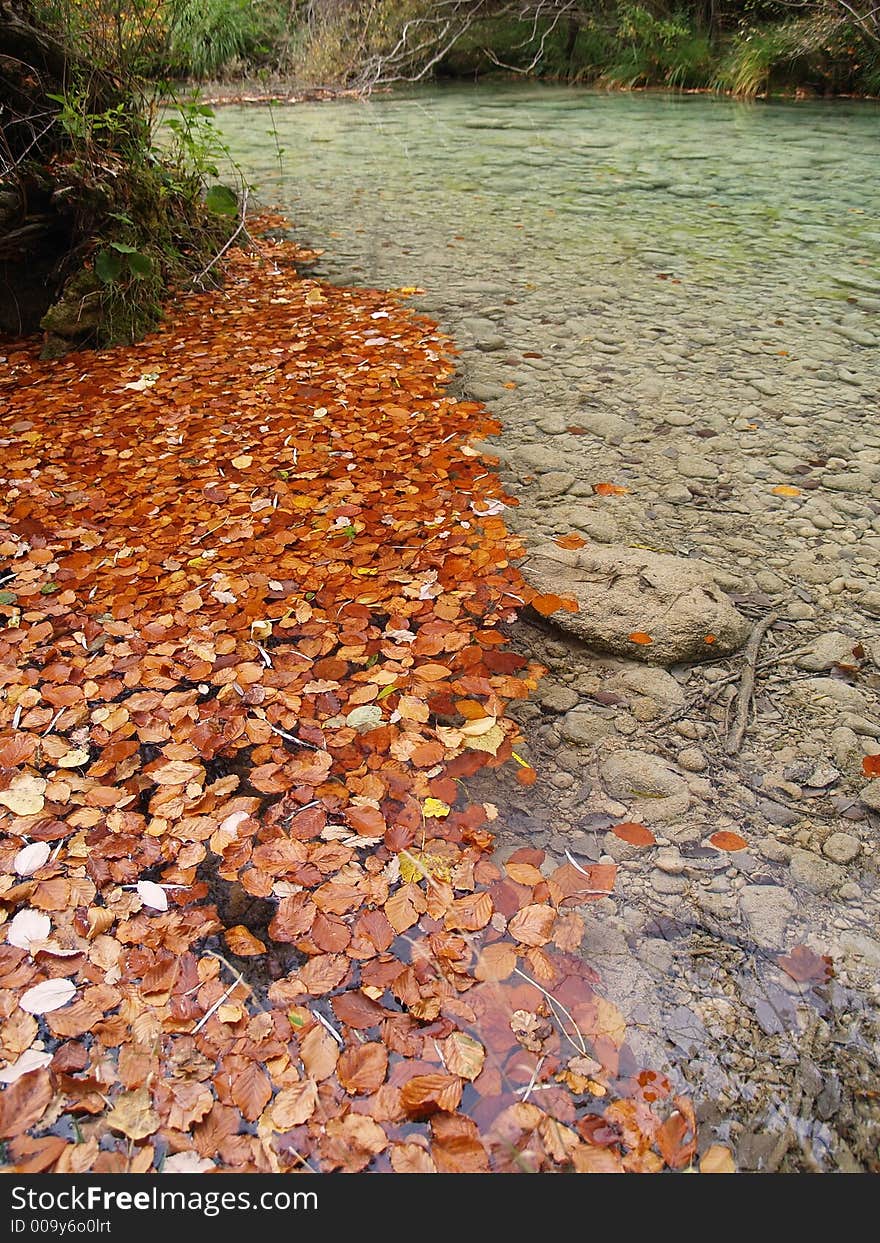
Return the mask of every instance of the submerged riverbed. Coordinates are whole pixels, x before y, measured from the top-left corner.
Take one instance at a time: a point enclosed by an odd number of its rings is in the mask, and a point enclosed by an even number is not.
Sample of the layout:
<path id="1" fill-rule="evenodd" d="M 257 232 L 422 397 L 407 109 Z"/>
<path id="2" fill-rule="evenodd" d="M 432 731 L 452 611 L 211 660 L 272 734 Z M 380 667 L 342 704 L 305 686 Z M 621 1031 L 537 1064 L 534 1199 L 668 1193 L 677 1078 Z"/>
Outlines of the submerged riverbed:
<path id="1" fill-rule="evenodd" d="M 550 673 L 520 716 L 540 784 L 525 792 L 504 774 L 478 791 L 499 805 L 500 854 L 524 844 L 586 860 L 613 858 L 620 866 L 615 896 L 592 904 L 582 953 L 598 967 L 629 1022 L 639 1057 L 665 1071 L 699 1101 L 701 1124 L 734 1149 L 739 1169 L 877 1169 L 880 1114 L 867 1083 L 878 1076 L 880 779 L 867 780 L 864 759 L 880 752 L 880 423 L 880 234 L 876 190 L 880 105 L 869 103 L 743 103 L 706 96 L 602 93 L 524 86 L 429 89 L 371 100 L 219 111 L 217 124 L 263 201 L 283 207 L 302 242 L 324 248 L 316 273 L 344 283 L 422 288 L 418 301 L 461 347 L 461 386 L 500 415 L 505 429 L 490 447 L 518 504 L 505 515 L 535 556 L 568 533 L 606 551 L 643 549 L 705 564 L 747 619 L 777 616 L 761 652 L 755 705 L 741 752 L 725 754 L 740 661 L 650 665 L 640 652 L 599 659 L 569 637 L 519 624 L 514 640 L 547 664 Z M 794 979 L 778 962 L 798 944 L 833 961 L 834 979 Z M 608 831 L 623 818 L 650 824 L 659 846 L 643 851 Z M 728 854 L 706 844 L 718 829 L 743 835 L 748 848 Z"/>

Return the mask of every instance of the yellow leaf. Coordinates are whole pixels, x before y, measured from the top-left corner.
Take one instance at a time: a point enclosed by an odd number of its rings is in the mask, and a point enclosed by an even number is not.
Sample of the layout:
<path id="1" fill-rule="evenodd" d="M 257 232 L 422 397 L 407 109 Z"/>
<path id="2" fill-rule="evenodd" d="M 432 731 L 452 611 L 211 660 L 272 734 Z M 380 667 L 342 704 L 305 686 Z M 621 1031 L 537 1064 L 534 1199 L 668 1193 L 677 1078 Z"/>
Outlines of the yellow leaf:
<path id="1" fill-rule="evenodd" d="M 802 492 L 796 487 L 788 485 L 778 485 L 772 489 L 773 494 L 785 497 L 792 497 L 799 496 Z"/>
<path id="2" fill-rule="evenodd" d="M 246 469 L 253 463 L 253 457 L 249 454 L 242 454 L 232 459 L 232 465 L 238 469 Z"/>
<path id="3" fill-rule="evenodd" d="M 110 1129 L 122 1133 L 133 1141 L 141 1140 L 154 1133 L 162 1123 L 159 1115 L 152 1109 L 149 1092 L 145 1087 L 135 1091 L 124 1093 L 118 1097 L 112 1110 L 108 1116 L 107 1122 Z"/>
<path id="4" fill-rule="evenodd" d="M 704 1174 L 717 1173 L 736 1173 L 736 1167 L 731 1152 L 724 1145 L 713 1144 L 705 1152 L 699 1163 L 700 1172 Z"/>
<path id="5" fill-rule="evenodd" d="M 466 737 L 464 741 L 467 748 L 484 751 L 496 756 L 498 748 L 505 740 L 505 734 L 501 727 L 496 723 L 489 730 L 477 737 Z"/>
<path id="6" fill-rule="evenodd" d="M 423 812 L 426 818 L 445 818 L 449 814 L 451 809 L 449 805 L 437 798 L 430 797 L 425 800 L 423 807 Z"/>

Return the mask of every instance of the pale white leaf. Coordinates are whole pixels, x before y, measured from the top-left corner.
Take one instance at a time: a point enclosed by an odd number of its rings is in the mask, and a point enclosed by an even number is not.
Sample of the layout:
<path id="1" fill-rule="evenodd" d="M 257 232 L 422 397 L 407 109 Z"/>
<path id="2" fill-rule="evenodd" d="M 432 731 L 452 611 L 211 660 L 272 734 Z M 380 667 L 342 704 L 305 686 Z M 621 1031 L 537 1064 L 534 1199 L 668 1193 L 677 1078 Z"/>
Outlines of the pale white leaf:
<path id="1" fill-rule="evenodd" d="M 213 1162 L 205 1157 L 200 1157 L 195 1151 L 183 1151 L 171 1155 L 164 1161 L 160 1173 L 167 1174 L 203 1173 L 216 1168 Z"/>
<path id="2" fill-rule="evenodd" d="M 345 718 L 347 725 L 356 729 L 360 732 L 367 732 L 383 725 L 383 718 L 382 709 L 376 705 L 362 705 L 354 708 Z"/>
<path id="3" fill-rule="evenodd" d="M 49 1065 L 52 1060 L 52 1054 L 34 1049 L 28 1049 L 20 1055 L 18 1059 L 2 1070 L 0 1070 L 0 1083 L 12 1084 L 25 1075 Z"/>
<path id="4" fill-rule="evenodd" d="M 20 1007 L 31 1014 L 40 1015 L 56 1010 L 68 1004 L 76 994 L 76 986 L 70 979 L 54 978 L 42 982 L 25 991 L 19 1002 Z"/>
<path id="5" fill-rule="evenodd" d="M 16 914 L 9 924 L 7 934 L 7 943 L 16 947 L 29 950 L 32 941 L 44 941 L 49 935 L 51 931 L 51 921 L 45 914 L 29 909 L 24 909 Z"/>
<path id="6" fill-rule="evenodd" d="M 49 844 L 45 842 L 35 842 L 21 849 L 15 856 L 13 866 L 16 873 L 21 876 L 30 876 L 40 869 L 49 859 L 51 852 Z"/>
<path id="7" fill-rule="evenodd" d="M 136 892 L 145 906 L 160 911 L 166 911 L 168 907 L 168 899 L 166 891 L 158 884 L 148 881 L 139 881 L 136 886 Z"/>

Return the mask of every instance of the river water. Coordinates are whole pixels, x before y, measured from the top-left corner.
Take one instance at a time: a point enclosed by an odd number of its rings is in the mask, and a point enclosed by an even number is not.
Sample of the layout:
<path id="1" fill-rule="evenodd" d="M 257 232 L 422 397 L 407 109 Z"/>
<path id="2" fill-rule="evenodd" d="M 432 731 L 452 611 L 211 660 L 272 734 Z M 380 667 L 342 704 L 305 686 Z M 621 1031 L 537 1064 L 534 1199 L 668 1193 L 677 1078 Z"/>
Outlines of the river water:
<path id="1" fill-rule="evenodd" d="M 876 1169 L 880 1114 L 863 1081 L 877 1074 L 880 947 L 877 860 L 880 802 L 861 774 L 861 759 L 880 750 L 880 348 L 880 105 L 866 102 L 740 102 L 707 96 L 613 94 L 521 84 L 433 88 L 357 101 L 219 110 L 216 123 L 259 198 L 286 211 L 298 241 L 324 250 L 315 273 L 343 283 L 423 289 L 415 304 L 433 314 L 461 347 L 461 386 L 496 410 L 505 426 L 493 449 L 519 504 L 507 517 L 530 549 L 573 530 L 598 546 L 644 548 L 704 560 L 747 616 L 779 615 L 743 753 L 723 758 L 737 666 L 656 669 L 596 663 L 565 642 L 519 633 L 550 672 L 522 721 L 542 782 L 526 795 L 514 785 L 478 794 L 496 802 L 515 840 L 594 859 L 608 851 L 620 865 L 618 897 L 598 904 L 584 944 L 645 1046 L 699 1100 L 701 1122 L 734 1148 L 739 1169 Z M 602 830 L 637 804 L 609 793 L 607 757 L 654 774 L 662 763 L 684 810 L 657 830 L 661 852 L 640 854 Z M 797 942 L 834 959 L 835 979 L 825 991 L 794 983 L 776 961 Z M 750 849 L 722 858 L 703 843 L 722 827 L 748 836 Z M 593 493 L 595 480 L 613 480 L 630 490 L 609 502 Z M 684 694 L 688 711 L 663 724 Z"/>

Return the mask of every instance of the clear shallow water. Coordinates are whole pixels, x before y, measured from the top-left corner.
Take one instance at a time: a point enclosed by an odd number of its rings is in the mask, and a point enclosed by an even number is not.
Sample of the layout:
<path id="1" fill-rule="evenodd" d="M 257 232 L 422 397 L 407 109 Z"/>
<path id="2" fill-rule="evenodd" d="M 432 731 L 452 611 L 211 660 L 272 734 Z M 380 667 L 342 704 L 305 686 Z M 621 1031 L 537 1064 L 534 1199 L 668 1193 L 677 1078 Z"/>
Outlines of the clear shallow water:
<path id="1" fill-rule="evenodd" d="M 877 213 L 880 154 L 880 106 L 872 103 L 745 103 L 709 97 L 594 93 L 561 88 L 521 87 L 438 88 L 374 101 L 307 104 L 266 110 L 223 108 L 216 122 L 263 198 L 286 206 L 316 242 L 328 243 L 339 232 L 334 254 L 363 256 L 364 246 L 352 249 L 345 239 L 358 224 L 373 233 L 375 247 L 442 246 L 464 232 L 482 257 L 488 274 L 519 253 L 527 231 L 529 265 L 562 282 L 570 270 L 632 264 L 729 291 L 736 302 L 769 282 L 800 299 L 839 300 L 854 291 L 880 296 L 880 220 Z M 433 273 L 412 267 L 399 252 L 395 257 L 400 279 L 429 282 Z M 277 143 L 285 150 L 279 167 Z"/>

